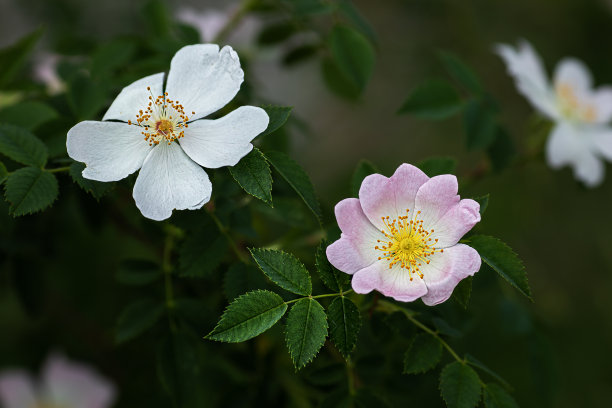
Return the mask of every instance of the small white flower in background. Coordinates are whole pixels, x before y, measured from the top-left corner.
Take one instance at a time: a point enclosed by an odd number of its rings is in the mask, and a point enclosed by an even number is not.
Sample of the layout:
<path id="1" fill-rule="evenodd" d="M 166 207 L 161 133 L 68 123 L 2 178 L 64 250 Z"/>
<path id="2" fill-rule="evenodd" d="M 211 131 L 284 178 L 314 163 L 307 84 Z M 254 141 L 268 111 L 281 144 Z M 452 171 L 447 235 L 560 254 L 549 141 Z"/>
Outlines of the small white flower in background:
<path id="1" fill-rule="evenodd" d="M 90 367 L 70 361 L 60 355 L 55 354 L 50 356 L 44 366 L 39 380 L 34 380 L 25 370 L 13 370 L 0 372 L 0 405 L 4 408 L 107 408 L 113 404 L 116 398 L 116 390 L 114 386 Z"/>
<path id="2" fill-rule="evenodd" d="M 213 9 L 197 10 L 191 7 L 183 7 L 179 8 L 176 14 L 177 20 L 188 25 L 192 26 L 197 29 L 203 42 L 210 42 L 215 40 L 221 31 L 227 24 L 240 7 L 240 3 L 237 2 L 224 9 Z M 247 15 L 242 18 L 240 25 L 230 32 L 227 39 L 238 48 L 252 44 L 260 25 L 260 20 L 250 15 Z"/>
<path id="3" fill-rule="evenodd" d="M 84 178 L 106 182 L 120 180 L 140 169 L 133 191 L 133 196 L 137 206 L 145 217 L 155 220 L 163 220 L 170 217 L 173 209 L 199 209 L 210 200 L 212 189 L 208 176 L 202 167 L 215 168 L 234 165 L 252 150 L 251 140 L 267 128 L 269 117 L 263 109 L 251 106 L 243 106 L 216 120 L 201 119 L 226 105 L 238 92 L 244 76 L 238 56 L 229 45 L 221 49 L 215 44 L 199 44 L 183 47 L 173 56 L 164 92 L 164 73 L 159 73 L 138 80 L 122 90 L 104 116 L 102 122 L 86 121 L 78 123 L 68 132 L 67 149 L 70 157 L 87 165 L 82 174 Z"/>
<path id="4" fill-rule="evenodd" d="M 65 90 L 66 85 L 59 76 L 57 72 L 57 66 L 60 60 L 60 56 L 52 53 L 42 53 L 35 59 L 33 73 L 35 79 L 45 84 L 47 88 L 47 92 L 51 95 L 59 94 Z"/>
<path id="5" fill-rule="evenodd" d="M 516 48 L 506 45 L 498 45 L 496 51 L 504 60 L 510 73 L 514 78 L 518 89 L 531 103 L 536 109 L 556 123 L 548 139 L 546 149 L 547 163 L 554 169 L 567 165 L 572 166 L 576 178 L 589 187 L 593 187 L 601 183 L 604 177 L 604 158 L 612 162 L 612 130 L 608 125 L 612 117 L 612 87 L 593 88 L 593 81 L 589 70 L 581 61 L 571 58 L 566 58 L 560 61 L 555 70 L 552 83 L 548 79 L 539 56 L 528 42 L 522 40 Z"/>

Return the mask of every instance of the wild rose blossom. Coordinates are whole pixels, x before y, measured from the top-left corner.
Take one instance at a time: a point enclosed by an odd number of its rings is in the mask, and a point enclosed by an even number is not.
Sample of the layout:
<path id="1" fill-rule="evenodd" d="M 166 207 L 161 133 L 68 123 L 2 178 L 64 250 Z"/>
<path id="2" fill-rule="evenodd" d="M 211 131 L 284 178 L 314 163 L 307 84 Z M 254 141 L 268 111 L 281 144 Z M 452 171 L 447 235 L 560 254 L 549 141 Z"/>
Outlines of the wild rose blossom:
<path id="1" fill-rule="evenodd" d="M 73 362 L 60 355 L 55 354 L 49 357 L 42 371 L 40 381 L 35 381 L 25 370 L 14 370 L 0 372 L 0 405 L 4 408 L 107 408 L 114 403 L 116 396 L 116 391 L 114 386 L 88 366 Z"/>
<path id="2" fill-rule="evenodd" d="M 229 45 L 221 49 L 215 44 L 200 44 L 183 47 L 173 57 L 164 91 L 164 74 L 160 73 L 145 77 L 125 87 L 117 97 L 104 116 L 102 122 L 84 120 L 68 131 L 67 150 L 70 157 L 86 164 L 82 177 L 103 182 L 120 180 L 140 169 L 133 191 L 133 196 L 137 206 L 145 217 L 155 220 L 170 218 L 173 209 L 199 209 L 211 198 L 212 186 L 207 174 L 202 167 L 215 168 L 234 165 L 253 149 L 251 140 L 266 129 L 270 118 L 263 109 L 251 106 L 243 106 L 216 120 L 201 119 L 227 105 L 238 92 L 244 76 L 238 56 Z"/>
<path id="3" fill-rule="evenodd" d="M 522 40 L 517 48 L 502 44 L 497 46 L 496 51 L 504 60 L 510 73 L 514 78 L 518 89 L 538 111 L 553 121 L 555 125 L 547 141 L 546 156 L 549 166 L 556 169 L 569 164 L 573 169 L 575 177 L 591 188 L 603 182 L 605 168 L 602 159 L 612 160 L 612 129 L 607 125 L 612 118 L 612 87 L 601 87 L 594 91 L 591 74 L 583 62 L 573 58 L 565 58 L 558 63 L 553 76 L 553 84 L 548 79 L 539 56 L 528 42 Z"/>
<path id="4" fill-rule="evenodd" d="M 364 178 L 359 193 L 359 199 L 347 198 L 338 203 L 335 208 L 336 219 L 342 232 L 340 239 L 329 246 L 326 251 L 329 261 L 338 269 L 352 276 L 352 288 L 357 293 L 368 293 L 374 290 L 400 301 L 409 302 L 421 298 L 425 304 L 432 306 L 447 301 L 458 282 L 480 270 L 481 258 L 476 250 L 458 242 L 480 219 L 479 204 L 471 199 L 459 200 L 457 178 L 452 175 L 442 175 L 430 178 L 417 168 L 403 163 L 389 179 L 377 173 Z"/>

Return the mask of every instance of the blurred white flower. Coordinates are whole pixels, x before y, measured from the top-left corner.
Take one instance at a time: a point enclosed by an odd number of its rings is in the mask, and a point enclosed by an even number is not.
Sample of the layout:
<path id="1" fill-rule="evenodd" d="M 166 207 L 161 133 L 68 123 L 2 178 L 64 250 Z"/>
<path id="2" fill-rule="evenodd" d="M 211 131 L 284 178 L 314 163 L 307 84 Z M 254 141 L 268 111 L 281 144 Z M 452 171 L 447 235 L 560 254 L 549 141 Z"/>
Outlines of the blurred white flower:
<path id="1" fill-rule="evenodd" d="M 116 398 L 116 390 L 113 384 L 101 376 L 92 368 L 82 364 L 73 362 L 58 354 L 53 354 L 48 359 L 44 366 L 39 380 L 34 380 L 25 370 L 13 370 L 0 372 L 0 405 L 5 408 L 43 408 L 47 407 L 60 408 L 108 408 L 113 404 Z"/>
<path id="2" fill-rule="evenodd" d="M 120 180 L 140 169 L 132 192 L 137 206 L 145 217 L 155 220 L 163 220 L 171 217 L 173 209 L 199 209 L 211 199 L 212 186 L 207 174 L 202 167 L 215 168 L 234 165 L 252 150 L 251 140 L 265 130 L 269 121 L 267 113 L 259 107 L 242 106 L 223 117 L 213 120 L 203 118 L 220 109 L 232 100 L 239 90 L 244 76 L 238 56 L 229 45 L 221 49 L 216 44 L 199 44 L 182 47 L 173 57 L 164 90 L 164 72 L 148 76 L 125 87 L 117 97 L 104 116 L 102 122 L 94 121 L 80 122 L 68 131 L 67 152 L 70 157 L 86 164 L 82 177 L 105 182 Z"/>
<path id="3" fill-rule="evenodd" d="M 66 84 L 62 81 L 57 72 L 57 66 L 61 56 L 50 53 L 42 53 L 35 59 L 33 73 L 35 79 L 45 84 L 47 88 L 47 92 L 52 95 L 58 94 L 62 92 L 66 89 Z"/>
<path id="4" fill-rule="evenodd" d="M 177 20 L 188 25 L 192 26 L 197 29 L 203 42 L 214 42 L 221 31 L 235 14 L 240 6 L 240 3 L 234 3 L 222 10 L 216 9 L 207 9 L 202 11 L 189 7 L 183 7 L 179 8 L 176 14 Z M 232 30 L 224 41 L 230 43 L 236 47 L 244 47 L 252 44 L 260 25 L 260 21 L 251 15 L 247 15 L 242 17 L 240 24 Z"/>
<path id="5" fill-rule="evenodd" d="M 572 58 L 566 58 L 560 61 L 555 70 L 552 83 L 548 79 L 539 56 L 528 42 L 522 40 L 516 48 L 503 44 L 497 46 L 496 51 L 504 60 L 510 73 L 514 78 L 518 89 L 531 103 L 536 109 L 556 123 L 548 139 L 546 149 L 547 163 L 554 169 L 567 165 L 573 168 L 575 177 L 591 188 L 602 182 L 604 177 L 604 158 L 612 162 L 612 130 L 608 125 L 612 117 L 612 87 L 593 88 L 593 80 L 587 67 L 579 60 Z"/>

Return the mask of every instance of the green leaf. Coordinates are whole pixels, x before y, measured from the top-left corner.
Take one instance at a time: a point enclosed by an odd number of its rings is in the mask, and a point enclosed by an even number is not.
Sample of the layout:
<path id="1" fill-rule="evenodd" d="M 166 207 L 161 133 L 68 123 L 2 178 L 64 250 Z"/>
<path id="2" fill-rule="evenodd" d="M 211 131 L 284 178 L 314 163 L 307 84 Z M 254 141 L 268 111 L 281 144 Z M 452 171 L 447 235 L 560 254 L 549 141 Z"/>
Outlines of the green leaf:
<path id="1" fill-rule="evenodd" d="M 44 143 L 27 130 L 17 126 L 6 124 L 0 124 L 0 152 L 15 161 L 29 166 L 40 167 L 44 167 L 47 160 L 47 149 Z"/>
<path id="2" fill-rule="evenodd" d="M 235 299 L 226 309 L 216 327 L 205 338 L 218 341 L 227 342 L 240 342 L 248 340 L 262 333 L 271 327 L 283 316 L 287 309 L 287 306 L 281 297 L 275 293 L 263 290 L 257 290 L 245 294 Z"/>
<path id="3" fill-rule="evenodd" d="M 411 93 L 408 98 L 400 108 L 397 114 L 410 114 L 418 118 L 434 120 L 445 119 L 454 115 L 462 109 L 463 105 L 461 100 L 457 92 L 451 85 L 444 81 L 440 80 L 429 80 L 417 86 Z"/>
<path id="4" fill-rule="evenodd" d="M 371 76 L 373 70 L 375 59 L 374 49 L 370 43 L 362 34 L 347 26 L 341 25 L 335 25 L 331 32 L 329 43 L 333 60 L 342 74 L 355 88 L 360 94 L 367 84 Z"/>
<path id="5" fill-rule="evenodd" d="M 486 195 L 478 197 L 472 199 L 479 203 L 480 207 L 479 213 L 480 211 L 481 217 L 485 212 L 488 207 L 489 201 L 489 194 L 486 194 Z"/>
<path id="6" fill-rule="evenodd" d="M 339 9 L 342 13 L 345 16 L 373 43 L 371 44 L 376 44 L 378 40 L 376 34 L 371 26 L 365 18 L 361 14 L 355 6 L 351 0 L 341 0 L 339 3 Z"/>
<path id="7" fill-rule="evenodd" d="M 283 60 L 283 64 L 287 66 L 293 66 L 297 64 L 305 61 L 315 56 L 319 50 L 321 46 L 310 44 L 305 45 L 301 45 L 291 49 L 288 53 L 284 55 Z"/>
<path id="8" fill-rule="evenodd" d="M 427 176 L 432 177 L 439 175 L 446 174 L 453 174 L 456 168 L 457 162 L 455 159 L 448 157 L 433 157 L 424 160 L 418 163 L 417 167 L 421 169 Z"/>
<path id="9" fill-rule="evenodd" d="M 374 174 L 379 172 L 374 164 L 366 160 L 361 160 L 358 165 L 353 174 L 351 180 L 351 189 L 353 196 L 358 198 L 359 194 L 359 190 L 364 179 L 369 175 Z"/>
<path id="10" fill-rule="evenodd" d="M 45 123 L 58 117 L 57 111 L 44 103 L 33 101 L 27 101 L 8 106 L 0 111 L 0 122 L 8 123 L 19 126 L 28 130 L 32 130 Z"/>
<path id="11" fill-rule="evenodd" d="M 341 97 L 351 100 L 357 100 L 361 93 L 360 89 L 358 88 L 348 79 L 345 76 L 338 66 L 337 63 L 330 58 L 323 58 L 321 62 L 321 70 L 324 81 L 330 91 Z"/>
<path id="12" fill-rule="evenodd" d="M 494 141 L 497 135 L 498 129 L 494 112 L 481 100 L 477 99 L 473 99 L 467 102 L 463 117 L 466 136 L 466 145 L 469 150 L 487 149 Z"/>
<path id="13" fill-rule="evenodd" d="M 251 248 L 250 251 L 257 264 L 267 277 L 282 288 L 296 294 L 307 296 L 311 295 L 312 291 L 311 279 L 307 270 L 301 262 L 294 256 L 279 250 L 269 250 L 258 248 Z"/>
<path id="14" fill-rule="evenodd" d="M 106 89 L 102 84 L 94 80 L 83 73 L 79 73 L 71 79 L 68 85 L 67 99 L 72 110 L 78 119 L 84 120 L 93 118 L 99 112 L 106 102 Z"/>
<path id="15" fill-rule="evenodd" d="M 287 318 L 286 335 L 286 342 L 293 362 L 297 371 L 310 362 L 316 355 L 324 343 L 328 333 L 327 317 L 324 308 L 315 300 L 311 298 L 306 298 L 300 300 L 294 304 L 289 313 Z"/>
<path id="16" fill-rule="evenodd" d="M 440 379 L 440 388 L 442 396 L 448 408 L 471 408 L 476 407 L 480 399 L 481 386 L 479 378 L 476 372 L 468 366 L 458 362 L 454 362 L 447 365 L 442 371 Z"/>
<path id="17" fill-rule="evenodd" d="M 419 333 L 413 340 L 404 357 L 404 374 L 417 374 L 426 372 L 434 368 L 438 363 L 442 355 L 442 345 L 438 339 L 426 333 Z"/>
<path id="18" fill-rule="evenodd" d="M 242 294 L 253 290 L 266 288 L 268 283 L 265 277 L 258 268 L 239 262 L 232 265 L 228 270 L 225 276 L 224 283 L 224 288 L 227 299 L 231 301 Z"/>
<path id="19" fill-rule="evenodd" d="M 116 276 L 117 282 L 127 285 L 139 286 L 142 285 L 147 285 L 156 281 L 161 277 L 161 268 L 157 263 L 149 261 L 132 259 L 134 260 L 124 260 L 119 266 Z"/>
<path id="20" fill-rule="evenodd" d="M 260 134 L 260 137 L 274 132 L 284 125 L 288 119 L 292 111 L 293 107 L 274 106 L 270 105 L 262 106 L 261 108 L 265 110 L 269 117 L 269 122 L 268 126 L 265 131 Z"/>
<path id="21" fill-rule="evenodd" d="M 438 53 L 438 56 L 451 76 L 459 83 L 468 90 L 476 94 L 482 94 L 483 88 L 478 78 L 474 72 L 454 54 L 442 51 Z"/>
<path id="22" fill-rule="evenodd" d="M 101 182 L 84 178 L 82 175 L 82 173 L 85 168 L 85 163 L 75 162 L 70 165 L 69 173 L 72 179 L 85 191 L 93 196 L 97 201 L 102 197 L 114 187 L 114 183 L 110 182 Z"/>
<path id="23" fill-rule="evenodd" d="M 292 22 L 288 21 L 281 22 L 270 24 L 264 27 L 259 33 L 257 37 L 257 43 L 264 46 L 274 45 L 282 42 L 286 40 L 293 35 L 296 31 L 296 26 Z"/>
<path id="24" fill-rule="evenodd" d="M 23 37 L 12 45 L 0 50 L 0 61 L 3 61 L 0 65 L 0 87 L 3 87 L 12 80 L 16 73 L 18 73 L 23 64 L 43 33 L 43 29 L 40 28 Z"/>
<path id="25" fill-rule="evenodd" d="M 488 147 L 487 153 L 491 162 L 494 172 L 500 172 L 511 164 L 517 156 L 517 150 L 514 142 L 508 134 L 502 127 L 498 127 L 497 134 L 493 143 Z"/>
<path id="26" fill-rule="evenodd" d="M 8 170 L 7 170 L 5 165 L 1 162 L 0 163 L 0 184 L 1 184 L 7 179 L 9 175 Z"/>
<path id="27" fill-rule="evenodd" d="M 163 305 L 150 299 L 144 299 L 135 302 L 127 306 L 121 313 L 118 319 L 115 339 L 116 343 L 123 343 L 136 337 L 144 332 L 155 324 L 161 316 L 164 310 Z"/>
<path id="28" fill-rule="evenodd" d="M 122 39 L 118 39 L 101 46 L 92 54 L 91 72 L 94 77 L 112 73 L 115 70 L 127 64 L 135 53 L 136 49 L 136 45 L 133 41 Z"/>
<path id="29" fill-rule="evenodd" d="M 26 167 L 15 171 L 8 178 L 5 184 L 5 198 L 10 204 L 9 213 L 15 217 L 40 211 L 41 210 L 51 205 L 58 195 L 58 184 L 54 175 L 39 168 L 31 167 Z"/>
<path id="30" fill-rule="evenodd" d="M 188 235 L 183 242 L 179 251 L 179 276 L 195 278 L 203 278 L 209 276 L 221 263 L 227 253 L 228 247 L 227 240 L 217 231 L 215 226 L 209 224 L 205 227 L 198 230 Z"/>
<path id="31" fill-rule="evenodd" d="M 470 365 L 477 368 L 486 373 L 495 379 L 502 384 L 507 388 L 511 388 L 510 384 L 498 374 L 489 368 L 480 361 L 470 354 L 465 354 L 465 361 Z"/>
<path id="32" fill-rule="evenodd" d="M 340 296 L 335 298 L 328 307 L 327 316 L 329 323 L 329 328 L 330 338 L 344 357 L 348 358 L 355 346 L 357 341 L 357 336 L 361 326 L 361 320 L 359 310 L 355 304 L 349 299 L 343 296 Z"/>
<path id="33" fill-rule="evenodd" d="M 465 309 L 467 309 L 469 304 L 472 288 L 472 279 L 474 277 L 470 276 L 460 281 L 453 291 L 452 298 L 456 301 Z"/>
<path id="34" fill-rule="evenodd" d="M 318 200 L 315 194 L 313 186 L 308 176 L 302 168 L 293 160 L 285 154 L 280 152 L 267 152 L 266 157 L 280 175 L 286 180 L 302 199 L 310 210 L 314 213 L 320 223 L 322 216 Z"/>
<path id="35" fill-rule="evenodd" d="M 488 383 L 484 389 L 484 403 L 486 408 L 519 408 L 519 406 L 515 400 L 500 386 L 494 383 Z"/>
<path id="36" fill-rule="evenodd" d="M 447 322 L 443 319 L 439 317 L 433 317 L 432 322 L 436 328 L 439 333 L 451 337 L 455 337 L 457 338 L 462 336 L 462 332 L 452 326 Z"/>
<path id="37" fill-rule="evenodd" d="M 234 166 L 228 169 L 237 183 L 248 193 L 260 199 L 270 205 L 272 205 L 272 197 L 271 193 L 272 187 L 272 178 L 270 168 L 263 154 L 256 147 L 250 153 L 244 157 Z"/>
<path id="38" fill-rule="evenodd" d="M 531 291 L 529 286 L 526 272 L 522 262 L 509 246 L 497 238 L 481 235 L 477 235 L 469 238 L 469 245 L 473 247 L 479 254 L 484 262 L 487 264 L 509 283 L 521 292 L 522 294 L 531 299 Z"/>
<path id="39" fill-rule="evenodd" d="M 329 262 L 326 255 L 326 249 L 329 243 L 325 240 L 322 240 L 316 251 L 315 260 L 316 268 L 321 279 L 325 285 L 327 287 L 331 290 L 338 293 L 342 292 L 344 287 L 350 282 L 350 275 L 340 271 L 333 267 Z"/>

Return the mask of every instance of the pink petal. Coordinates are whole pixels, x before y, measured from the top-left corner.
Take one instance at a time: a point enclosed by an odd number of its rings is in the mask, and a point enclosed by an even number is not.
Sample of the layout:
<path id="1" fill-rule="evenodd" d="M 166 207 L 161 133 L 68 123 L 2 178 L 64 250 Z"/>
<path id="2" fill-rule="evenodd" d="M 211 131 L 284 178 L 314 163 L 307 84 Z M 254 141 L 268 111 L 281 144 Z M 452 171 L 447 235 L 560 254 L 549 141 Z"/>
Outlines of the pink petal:
<path id="1" fill-rule="evenodd" d="M 412 212 L 415 206 L 415 197 L 419 188 L 430 179 L 418 168 L 409 164 L 402 164 L 389 179 L 379 174 L 374 174 L 365 178 L 361 186 L 359 193 L 359 199 L 364 212 L 367 217 L 377 228 L 381 230 L 385 228 L 382 222 L 381 217 L 389 216 L 396 219 L 399 215 L 406 215 L 407 208 Z"/>
<path id="2" fill-rule="evenodd" d="M 62 356 L 58 355 L 51 355 L 46 363 L 43 372 L 43 383 L 46 396 L 51 402 L 59 405 L 63 404 L 67 406 L 85 408 L 109 408 L 115 400 L 116 396 L 116 390 L 113 384 L 109 382 L 88 366 L 71 362 Z"/>
<path id="3" fill-rule="evenodd" d="M 451 209 L 459 203 L 460 198 L 457 194 L 458 190 L 457 178 L 453 175 L 446 174 L 437 176 L 430 179 L 420 187 L 416 195 L 415 204 L 415 209 L 418 219 L 423 221 L 424 228 L 429 230 Z"/>
<path id="4" fill-rule="evenodd" d="M 352 280 L 352 284 L 353 290 L 357 293 L 368 293 L 375 289 L 386 296 L 391 297 L 398 301 L 409 302 L 416 300 L 427 293 L 427 288 L 423 280 L 416 275 L 409 273 L 406 269 L 402 269 L 399 265 L 395 265 L 393 268 L 389 269 L 387 261 L 378 261 L 372 265 L 355 273 Z M 414 279 L 410 280 L 411 274 Z"/>
<path id="5" fill-rule="evenodd" d="M 37 400 L 33 383 L 31 378 L 25 371 L 19 370 L 7 371 L 0 373 L 0 402 L 2 407 L 7 408 L 16 408 L 33 407 L 37 406 Z"/>
<path id="6" fill-rule="evenodd" d="M 463 199 L 438 220 L 439 221 L 430 227 L 435 230 L 430 237 L 439 240 L 435 245 L 436 248 L 446 248 L 454 245 L 477 223 L 482 219 L 479 212 L 480 206 L 476 201 L 469 199 Z"/>
<path id="7" fill-rule="evenodd" d="M 326 251 L 327 256 L 330 263 L 340 270 L 348 274 L 352 274 L 361 269 L 372 264 L 376 260 L 379 255 L 374 248 L 377 244 L 377 240 L 381 238 L 382 234 L 372 225 L 363 212 L 358 199 L 352 198 L 348 198 L 338 203 L 335 208 L 336 219 L 342 232 L 341 238 L 328 247 Z"/>
<path id="8" fill-rule="evenodd" d="M 448 248 L 445 248 L 443 253 L 437 253 L 430 258 L 431 263 L 419 267 L 424 276 L 423 279 L 427 287 L 427 294 L 421 298 L 426 305 L 433 306 L 448 300 L 457 284 L 463 279 L 469 276 L 473 276 L 480 268 L 481 264 L 481 259 L 477 251 L 466 245 L 462 244 L 458 244 Z"/>

